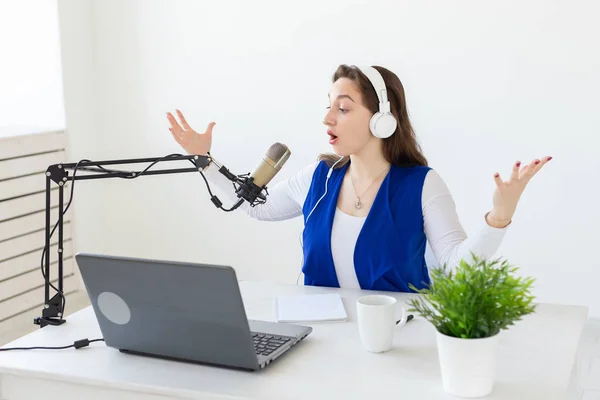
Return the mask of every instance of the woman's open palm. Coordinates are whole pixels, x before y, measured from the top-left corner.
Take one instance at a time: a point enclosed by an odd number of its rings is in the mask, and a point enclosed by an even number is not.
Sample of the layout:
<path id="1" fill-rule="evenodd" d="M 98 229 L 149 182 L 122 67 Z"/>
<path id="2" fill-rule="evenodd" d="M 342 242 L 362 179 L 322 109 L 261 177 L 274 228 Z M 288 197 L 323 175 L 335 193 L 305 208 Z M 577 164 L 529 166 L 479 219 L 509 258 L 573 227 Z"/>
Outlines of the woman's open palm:
<path id="1" fill-rule="evenodd" d="M 520 162 L 514 163 L 510 179 L 504 182 L 497 172 L 494 176 L 496 187 L 493 196 L 493 209 L 491 213 L 494 220 L 507 221 L 511 219 L 515 212 L 518 203 L 527 185 L 534 175 L 538 173 L 545 164 L 553 158 L 551 157 L 546 157 L 542 159 L 537 159 L 522 167 Z"/>
<path id="2" fill-rule="evenodd" d="M 180 110 L 176 110 L 177 116 L 179 117 L 180 123 L 177 120 L 170 112 L 167 113 L 167 117 L 170 124 L 170 130 L 174 138 L 188 154 L 201 155 L 205 155 L 210 151 L 212 143 L 212 132 L 215 122 L 209 123 L 205 133 L 199 133 L 191 128 Z"/>

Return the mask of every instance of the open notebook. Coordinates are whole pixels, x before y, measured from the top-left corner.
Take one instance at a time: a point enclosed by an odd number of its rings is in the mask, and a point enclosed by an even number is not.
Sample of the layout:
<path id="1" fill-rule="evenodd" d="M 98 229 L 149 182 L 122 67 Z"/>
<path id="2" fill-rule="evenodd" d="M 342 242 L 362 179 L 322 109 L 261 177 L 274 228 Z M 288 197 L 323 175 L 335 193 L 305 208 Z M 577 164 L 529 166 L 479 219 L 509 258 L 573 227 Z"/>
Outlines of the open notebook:
<path id="1" fill-rule="evenodd" d="M 347 321 L 347 315 L 340 295 L 336 293 L 332 294 L 289 295 L 284 296 L 280 295 L 275 298 L 275 318 L 277 322 L 305 322 L 320 322 L 343 321 Z"/>

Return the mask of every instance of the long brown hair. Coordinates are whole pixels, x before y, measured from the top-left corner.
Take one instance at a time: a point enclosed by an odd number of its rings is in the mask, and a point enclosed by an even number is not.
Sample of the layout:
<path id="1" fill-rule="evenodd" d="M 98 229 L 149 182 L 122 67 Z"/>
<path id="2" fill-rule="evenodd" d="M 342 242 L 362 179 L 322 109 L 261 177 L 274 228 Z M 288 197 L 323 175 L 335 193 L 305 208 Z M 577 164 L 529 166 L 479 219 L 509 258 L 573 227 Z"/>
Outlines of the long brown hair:
<path id="1" fill-rule="evenodd" d="M 397 127 L 393 135 L 382 140 L 382 148 L 384 157 L 390 164 L 401 167 L 420 166 L 427 166 L 427 161 L 422 153 L 409 119 L 405 98 L 405 94 L 403 86 L 397 75 L 387 69 L 380 66 L 373 66 L 383 77 L 387 90 L 387 94 L 390 105 L 390 110 L 398 122 Z M 335 82 L 341 78 L 347 78 L 355 82 L 361 93 L 364 105 L 373 113 L 379 112 L 379 100 L 376 92 L 369 80 L 357 67 L 343 64 L 337 68 L 331 80 Z M 325 160 L 329 166 L 339 160 L 339 156 L 335 154 L 321 154 L 318 160 Z M 336 164 L 336 168 L 344 165 L 349 161 L 348 157 Z"/>

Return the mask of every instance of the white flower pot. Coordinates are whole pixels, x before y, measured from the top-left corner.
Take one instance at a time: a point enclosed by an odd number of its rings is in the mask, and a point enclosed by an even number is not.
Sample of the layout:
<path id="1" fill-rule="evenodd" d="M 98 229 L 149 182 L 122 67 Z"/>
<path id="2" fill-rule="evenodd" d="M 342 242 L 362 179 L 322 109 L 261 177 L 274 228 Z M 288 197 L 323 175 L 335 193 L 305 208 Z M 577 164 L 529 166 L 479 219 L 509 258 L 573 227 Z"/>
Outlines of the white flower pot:
<path id="1" fill-rule="evenodd" d="M 471 398 L 486 396 L 492 392 L 495 375 L 497 344 L 498 335 L 486 338 L 476 339 L 465 339 L 447 336 L 436 331 L 438 351 L 443 387 L 446 392 L 454 396 Z"/>

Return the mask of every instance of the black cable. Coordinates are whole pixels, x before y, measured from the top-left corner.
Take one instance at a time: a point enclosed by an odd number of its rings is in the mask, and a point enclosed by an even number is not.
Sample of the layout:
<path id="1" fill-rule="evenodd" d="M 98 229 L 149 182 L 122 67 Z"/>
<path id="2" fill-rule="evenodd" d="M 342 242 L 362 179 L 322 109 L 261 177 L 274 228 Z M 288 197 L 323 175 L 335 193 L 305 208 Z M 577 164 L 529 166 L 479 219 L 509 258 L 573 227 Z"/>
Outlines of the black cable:
<path id="1" fill-rule="evenodd" d="M 0 348 L 0 351 L 5 351 L 28 350 L 39 350 L 37 349 L 46 350 L 58 350 L 67 349 L 72 347 L 76 349 L 89 346 L 92 343 L 97 342 L 104 341 L 104 339 L 96 339 L 90 340 L 86 339 L 82 339 L 74 342 L 73 344 L 65 346 L 51 347 L 35 346 L 37 347 L 24 347 L 4 348 Z"/>
<path id="2" fill-rule="evenodd" d="M 132 172 L 132 175 L 123 176 L 119 176 L 120 178 L 127 179 L 134 179 L 142 175 L 158 162 L 162 161 L 171 157 L 181 156 L 183 155 L 175 153 L 166 156 L 162 158 L 158 159 L 153 162 L 147 167 L 142 171 L 136 174 Z M 96 167 L 109 174 L 114 175 L 118 175 L 124 173 L 121 171 L 110 171 L 99 165 L 96 165 Z M 195 167 L 195 163 L 191 160 L 188 160 L 192 163 Z M 88 161 L 90 160 L 85 160 Z"/>
<path id="3" fill-rule="evenodd" d="M 51 283 L 49 279 L 46 275 L 44 269 L 44 259 L 46 251 L 49 251 L 45 245 L 42 252 L 41 263 L 41 269 L 42 275 L 46 283 L 55 290 L 60 297 L 62 302 L 61 308 L 62 312 L 61 318 L 64 316 L 64 312 L 66 308 L 66 297 L 63 291 L 60 290 Z M 85 159 L 78 161 L 74 168 L 73 177 L 73 182 L 71 188 L 69 200 L 67 205 L 63 211 L 62 216 L 64 217 L 70 206 L 72 202 L 73 198 L 74 191 L 75 177 L 80 163 L 85 161 L 90 162 L 90 160 Z M 60 325 L 60 323 L 51 319 L 51 318 L 40 317 L 40 319 L 50 325 Z M 54 226 L 50 233 L 50 240 L 54 232 L 58 226 L 60 221 L 60 215 L 59 219 Z"/>

